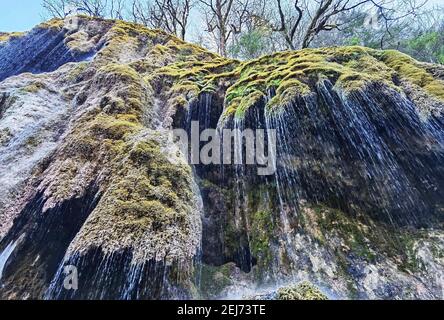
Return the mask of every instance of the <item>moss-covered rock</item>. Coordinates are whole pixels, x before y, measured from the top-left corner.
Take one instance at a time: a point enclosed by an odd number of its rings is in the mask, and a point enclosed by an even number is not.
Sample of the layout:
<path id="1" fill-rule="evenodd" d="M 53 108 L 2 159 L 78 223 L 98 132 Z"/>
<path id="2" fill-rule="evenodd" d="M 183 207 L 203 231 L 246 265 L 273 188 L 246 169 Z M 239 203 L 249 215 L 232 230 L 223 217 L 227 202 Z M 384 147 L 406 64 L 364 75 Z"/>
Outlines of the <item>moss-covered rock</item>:
<path id="1" fill-rule="evenodd" d="M 16 39 L 24 35 L 24 33 L 22 32 L 9 32 L 11 33 L 5 32 L 0 32 L 0 42 L 3 42 L 8 41 L 12 39 Z"/>
<path id="2" fill-rule="evenodd" d="M 232 264 L 228 264 L 223 266 L 217 267 L 203 264 L 200 271 L 200 286 L 202 290 L 203 298 L 215 298 L 220 297 L 221 293 L 228 287 L 233 284 L 233 279 L 232 274 L 236 266 Z"/>
<path id="3" fill-rule="evenodd" d="M 323 294 L 320 290 L 310 283 L 308 282 L 304 282 L 295 286 L 285 287 L 278 290 L 277 297 L 278 300 L 328 300 L 327 296 Z"/>
<path id="4" fill-rule="evenodd" d="M 1 165 L 12 162 L 4 154 L 10 155 L 21 164 L 20 182 L 1 193 L 11 199 L 0 208 L 3 240 L 0 250 L 25 233 L 14 259 L 15 270 L 5 269 L 5 287 L 0 288 L 0 296 L 24 298 L 28 288 L 40 287 L 31 298 L 40 298 L 50 284 L 60 283 L 64 263 L 77 263 L 90 278 L 88 283 L 100 288 L 92 292 L 84 289 L 72 296 L 49 290 L 51 298 L 111 297 L 176 298 L 216 297 L 237 285 L 235 273 L 250 273 L 241 279 L 253 285 L 271 285 L 276 278 L 299 276 L 333 288 L 349 297 L 399 297 L 405 288 L 411 290 L 413 296 L 431 297 L 437 292 L 436 281 L 429 281 L 427 267 L 439 274 L 442 255 L 440 238 L 414 228 L 398 228 L 381 219 L 373 211 L 389 211 L 403 203 L 398 199 L 389 208 L 389 197 L 380 201 L 376 180 L 385 186 L 392 182 L 394 164 L 402 161 L 406 180 L 428 200 L 439 194 L 439 186 L 422 182 L 440 169 L 429 159 L 440 159 L 441 136 L 439 123 L 417 118 L 414 108 L 429 104 L 435 112 L 424 113 L 439 118 L 444 97 L 442 73 L 438 67 L 420 63 L 397 52 L 355 47 L 309 49 L 282 52 L 245 62 L 224 58 L 159 30 L 152 30 L 134 23 L 81 16 L 77 27 L 67 26 L 66 21 L 54 19 L 23 35 L 0 35 L 0 60 L 15 62 L 1 65 L 0 130 Z M 251 175 L 248 168 L 190 167 L 184 154 L 167 133 L 182 120 L 204 118 L 221 129 L 233 119 L 246 120 L 252 106 L 279 127 L 287 158 L 281 159 L 279 172 L 274 176 L 261 178 Z M 279 290 L 281 299 L 326 299 L 325 295 L 307 282 Z M 55 237 L 50 251 L 35 247 L 45 233 Z M 346 197 L 348 191 L 363 190 L 367 193 L 358 198 L 368 206 Z M 212 238 L 203 247 L 216 253 L 201 254 L 202 235 L 210 233 Z M 9 111 L 20 114 L 26 125 L 12 121 Z M 369 96 L 378 96 L 374 104 L 362 103 Z M 34 171 L 22 165 L 21 159 L 29 159 Z M 411 173 L 418 167 L 427 172 L 422 176 Z M 11 153 L 11 143 L 17 143 L 19 152 Z M 425 279 L 432 284 L 430 291 L 423 289 Z M 384 282 L 402 284 L 387 289 Z M 394 96 L 403 101 L 399 107 L 393 100 Z M 267 125 L 257 120 L 254 125 L 262 128 Z M 39 261 L 35 271 L 29 261 Z M 208 229 L 203 233 L 202 220 Z M 57 233 L 66 237 L 58 241 Z"/>

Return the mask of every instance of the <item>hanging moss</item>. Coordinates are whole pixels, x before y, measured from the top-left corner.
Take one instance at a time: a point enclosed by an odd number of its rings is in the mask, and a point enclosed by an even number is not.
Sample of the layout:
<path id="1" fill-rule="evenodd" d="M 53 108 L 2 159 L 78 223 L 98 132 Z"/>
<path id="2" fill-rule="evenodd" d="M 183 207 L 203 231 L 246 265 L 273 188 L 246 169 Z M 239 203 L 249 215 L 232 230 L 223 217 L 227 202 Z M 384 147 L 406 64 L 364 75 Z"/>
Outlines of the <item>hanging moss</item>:
<path id="1" fill-rule="evenodd" d="M 236 267 L 232 264 L 227 264 L 219 267 L 203 264 L 200 271 L 200 286 L 203 297 L 209 299 L 218 297 L 222 293 L 224 289 L 233 284 L 232 275 L 232 269 Z"/>
<path id="2" fill-rule="evenodd" d="M 274 109 L 290 104 L 296 97 L 306 95 L 315 90 L 314 86 L 321 79 L 328 79 L 338 87 L 346 91 L 360 90 L 373 83 L 383 84 L 396 90 L 401 90 L 395 79 L 397 73 L 407 80 L 419 86 L 431 94 L 442 99 L 444 90 L 443 82 L 434 78 L 425 68 L 411 58 L 395 51 L 381 51 L 360 47 L 342 47 L 336 48 L 307 49 L 296 51 L 278 53 L 240 64 L 229 76 L 234 76 L 238 78 L 227 91 L 226 100 L 225 119 L 233 115 L 242 117 L 247 109 L 257 103 L 260 98 L 269 96 L 270 88 L 277 93 L 267 104 L 267 108 Z"/>
<path id="3" fill-rule="evenodd" d="M 437 97 L 442 98 L 440 90 L 444 90 L 442 84 L 411 58 L 405 60 L 400 53 L 388 51 L 380 51 L 357 46 L 334 48 L 306 49 L 297 51 L 285 51 L 246 62 L 227 59 L 210 53 L 199 47 L 182 41 L 173 36 L 148 29 L 143 26 L 116 20 L 111 30 L 112 36 L 108 45 L 99 55 L 117 56 L 125 49 L 139 51 L 140 46 L 152 44 L 149 53 L 151 64 L 132 63 L 133 67 L 129 65 L 125 67 L 107 64 L 106 68 L 112 73 L 127 77 L 143 71 L 149 72 L 145 81 L 152 82 L 160 81 L 164 86 L 166 80 L 171 86 L 169 101 L 176 106 L 184 106 L 203 92 L 214 92 L 222 83 L 227 87 L 225 101 L 224 119 L 234 116 L 243 118 L 247 110 L 261 101 L 265 101 L 268 109 L 276 111 L 292 102 L 299 96 L 307 95 L 314 91 L 315 84 L 322 79 L 328 79 L 344 91 L 360 90 L 372 83 L 379 83 L 400 91 L 395 78 L 398 72 L 408 80 Z M 271 92 L 277 93 L 268 100 Z M 157 63 L 159 68 L 153 68 Z M 413 72 L 411 66 L 416 66 Z M 389 57 L 396 55 L 393 59 Z"/>
<path id="4" fill-rule="evenodd" d="M 251 224 L 250 241 L 251 251 L 254 257 L 258 260 L 258 264 L 259 264 L 263 267 L 268 267 L 271 261 L 273 256 L 271 250 L 271 243 L 273 239 L 273 235 L 275 230 L 275 226 L 273 218 L 272 213 L 267 211 L 257 211 L 251 218 Z"/>

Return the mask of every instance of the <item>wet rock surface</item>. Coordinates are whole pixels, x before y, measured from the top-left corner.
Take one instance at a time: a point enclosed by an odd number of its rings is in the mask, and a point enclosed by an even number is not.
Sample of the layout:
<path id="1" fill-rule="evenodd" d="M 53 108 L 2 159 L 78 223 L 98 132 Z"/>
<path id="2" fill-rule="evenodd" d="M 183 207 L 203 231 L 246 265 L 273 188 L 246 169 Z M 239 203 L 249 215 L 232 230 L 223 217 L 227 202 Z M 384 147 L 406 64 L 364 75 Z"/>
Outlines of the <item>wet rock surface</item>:
<path id="1" fill-rule="evenodd" d="M 218 298 L 303 299 L 442 299 L 444 264 L 443 212 L 444 208 L 444 87 L 441 67 L 420 63 L 400 53 L 355 47 L 314 49 L 280 53 L 247 62 L 226 59 L 164 33 L 126 22 L 78 17 L 74 26 L 71 21 L 51 20 L 22 35 L 2 36 L 0 51 L 0 297 L 6 299 L 125 299 Z M 263 129 L 266 136 L 276 129 L 276 173 L 259 177 L 256 165 L 190 165 L 178 142 L 171 135 L 170 129 L 182 128 L 190 133 L 192 121 L 199 121 L 199 133 L 207 129 Z M 64 289 L 64 266 L 79 268 L 79 290 L 72 291 Z"/>

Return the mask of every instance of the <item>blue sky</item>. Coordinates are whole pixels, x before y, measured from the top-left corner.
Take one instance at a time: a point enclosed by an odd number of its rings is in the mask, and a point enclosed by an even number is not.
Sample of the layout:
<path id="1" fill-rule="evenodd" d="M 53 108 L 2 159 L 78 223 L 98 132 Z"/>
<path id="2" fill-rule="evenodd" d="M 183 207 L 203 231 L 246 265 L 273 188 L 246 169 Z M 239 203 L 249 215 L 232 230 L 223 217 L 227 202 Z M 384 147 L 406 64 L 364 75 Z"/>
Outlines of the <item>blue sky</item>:
<path id="1" fill-rule="evenodd" d="M 41 4 L 40 0 L 0 0 L 0 31 L 6 32 L 17 31 L 25 31 L 30 29 L 43 20 L 41 16 L 42 11 L 41 8 Z"/>
<path id="2" fill-rule="evenodd" d="M 6 32 L 17 31 L 25 31 L 30 29 L 43 20 L 42 15 L 41 0 L 0 0 L 0 31 Z M 430 0 L 430 4 L 440 4 L 444 0 Z"/>

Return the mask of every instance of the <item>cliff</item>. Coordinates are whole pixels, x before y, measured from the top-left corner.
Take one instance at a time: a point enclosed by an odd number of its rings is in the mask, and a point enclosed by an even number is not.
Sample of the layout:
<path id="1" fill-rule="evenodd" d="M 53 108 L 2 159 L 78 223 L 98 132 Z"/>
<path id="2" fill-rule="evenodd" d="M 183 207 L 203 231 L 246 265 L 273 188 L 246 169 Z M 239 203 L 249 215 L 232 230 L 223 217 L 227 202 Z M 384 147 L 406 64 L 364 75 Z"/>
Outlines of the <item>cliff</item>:
<path id="1" fill-rule="evenodd" d="M 322 48 L 278 53 L 247 62 L 226 59 L 160 31 L 121 21 L 77 17 L 74 21 L 51 20 L 24 34 L 0 34 L 0 297 L 7 299 L 70 299 L 83 298 L 120 299 L 216 298 L 252 296 L 300 281 L 314 282 L 329 298 L 433 299 L 442 298 L 444 266 L 443 214 L 444 210 L 444 67 L 419 62 L 396 51 L 381 51 L 360 47 Z M 190 165 L 181 145 L 168 134 L 171 129 L 183 128 L 190 133 L 192 121 L 199 121 L 200 129 L 261 129 L 276 132 L 276 171 L 273 175 L 257 176 L 255 166 L 242 164 L 224 165 Z M 79 268 L 79 287 L 77 291 L 63 289 L 64 269 L 68 264 Z"/>

